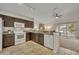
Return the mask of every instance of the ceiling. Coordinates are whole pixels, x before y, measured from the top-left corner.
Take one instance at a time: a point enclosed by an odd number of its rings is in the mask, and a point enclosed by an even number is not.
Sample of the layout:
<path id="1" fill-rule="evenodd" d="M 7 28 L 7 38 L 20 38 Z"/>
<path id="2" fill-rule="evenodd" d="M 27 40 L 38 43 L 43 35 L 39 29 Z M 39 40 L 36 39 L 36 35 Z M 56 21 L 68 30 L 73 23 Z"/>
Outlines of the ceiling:
<path id="1" fill-rule="evenodd" d="M 75 17 L 78 13 L 78 11 L 76 15 L 74 12 L 75 12 L 79 10 L 79 4 L 77 3 L 69 3 L 71 4 L 67 3 L 28 3 L 28 7 L 27 4 L 26 2 L 26 4 L 12 3 L 0 3 L 0 10 L 2 10 L 10 12 L 14 14 L 20 15 L 19 14 L 24 16 L 33 17 L 34 17 L 35 20 L 41 23 L 47 24 L 51 24 L 56 20 L 54 16 L 53 18 L 53 9 L 57 7 L 58 9 L 58 11 L 57 12 L 63 16 L 59 19 L 65 20 L 66 19 L 71 19 L 71 16 L 73 18 L 72 16 L 75 14 L 74 18 Z M 32 8 L 32 9 L 31 10 L 31 8 Z"/>

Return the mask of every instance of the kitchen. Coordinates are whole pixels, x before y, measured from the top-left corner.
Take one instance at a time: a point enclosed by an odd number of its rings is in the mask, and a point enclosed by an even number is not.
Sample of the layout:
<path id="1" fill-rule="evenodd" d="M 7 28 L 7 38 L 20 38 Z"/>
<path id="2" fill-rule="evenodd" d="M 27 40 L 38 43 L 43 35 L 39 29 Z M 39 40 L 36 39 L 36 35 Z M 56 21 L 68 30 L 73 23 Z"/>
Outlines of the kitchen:
<path id="1" fill-rule="evenodd" d="M 16 17 L 4 15 L 2 14 L 0 14 L 0 16 L 2 20 L 3 25 L 2 28 L 3 31 L 2 36 L 2 42 L 0 44 L 2 43 L 2 50 L 3 50 L 8 47 L 19 45 L 26 42 L 31 41 L 35 42 L 36 43 L 40 44 L 40 45 L 52 50 L 54 52 L 52 54 L 57 52 L 59 48 L 59 46 L 58 41 L 53 40 L 56 38 L 57 39 L 59 38 L 54 36 L 56 36 L 58 36 L 54 34 L 53 36 L 53 32 L 51 31 L 43 31 L 44 28 L 41 28 L 44 26 L 40 26 L 40 29 L 39 27 L 40 30 L 38 30 L 34 29 L 34 22 L 32 19 L 31 21 Z"/>
<path id="2" fill-rule="evenodd" d="M 42 4 L 35 3 L 37 4 L 33 3 L 35 4 L 29 3 L 10 3 L 12 4 L 7 3 L 3 3 L 1 4 L 0 5 L 0 54 L 5 54 L 3 55 L 8 54 L 10 55 L 15 54 L 13 55 L 18 54 L 16 55 L 20 54 L 23 55 L 21 54 L 30 55 L 43 55 L 41 54 L 46 55 L 46 54 L 48 55 L 57 54 L 61 55 L 59 54 L 77 54 L 78 51 L 79 53 L 79 45 L 78 47 L 79 41 L 79 33 L 78 33 L 79 31 L 78 24 L 79 26 L 78 22 L 79 24 L 78 15 L 78 10 L 77 12 L 79 4 L 64 4 L 66 3 L 62 4 L 56 3 L 55 4 L 53 3 L 49 4 L 45 3 L 47 4 L 40 3 Z M 72 7 L 73 6 L 75 7 Z"/>

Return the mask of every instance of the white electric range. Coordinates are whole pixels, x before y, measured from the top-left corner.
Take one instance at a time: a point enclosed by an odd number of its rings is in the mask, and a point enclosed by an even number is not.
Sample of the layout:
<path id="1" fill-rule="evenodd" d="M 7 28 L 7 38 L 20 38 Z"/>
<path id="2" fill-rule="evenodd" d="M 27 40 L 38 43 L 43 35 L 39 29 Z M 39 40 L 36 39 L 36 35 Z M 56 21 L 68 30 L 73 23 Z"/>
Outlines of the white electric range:
<path id="1" fill-rule="evenodd" d="M 15 45 L 22 43 L 24 43 L 26 40 L 26 33 L 24 32 L 15 32 Z"/>
<path id="2" fill-rule="evenodd" d="M 26 42 L 26 32 L 23 31 L 24 27 L 24 23 L 15 22 L 14 24 L 15 30 L 14 29 L 15 37 L 15 45 Z"/>

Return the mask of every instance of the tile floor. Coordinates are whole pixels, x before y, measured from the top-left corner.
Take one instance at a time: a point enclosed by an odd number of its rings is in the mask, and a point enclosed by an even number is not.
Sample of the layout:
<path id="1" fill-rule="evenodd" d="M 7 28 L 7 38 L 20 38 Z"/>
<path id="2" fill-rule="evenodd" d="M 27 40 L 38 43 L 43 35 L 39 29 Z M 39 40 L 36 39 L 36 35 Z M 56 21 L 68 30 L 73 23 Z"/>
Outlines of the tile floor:
<path id="1" fill-rule="evenodd" d="M 77 39 L 74 37 L 75 38 L 71 37 L 62 37 L 62 39 L 60 41 L 60 46 L 71 50 L 75 51 L 79 53 L 79 39 Z"/>
<path id="2" fill-rule="evenodd" d="M 40 45 L 32 41 L 29 41 L 18 45 L 9 47 L 2 50 L 4 51 L 0 52 L 0 55 L 79 55 L 79 53 L 75 52 L 65 48 L 60 47 L 59 51 L 57 52 L 59 53 L 53 54 L 53 50 L 51 50 Z"/>
<path id="3" fill-rule="evenodd" d="M 34 42 L 30 41 L 26 42 L 25 43 L 14 46 L 13 46 L 6 48 L 1 52 L 0 51 L 0 55 L 52 55 L 53 53 L 53 51 L 38 44 Z"/>
<path id="4" fill-rule="evenodd" d="M 76 52 L 62 47 L 60 47 L 59 51 L 55 54 L 58 55 L 79 55 L 79 53 Z"/>

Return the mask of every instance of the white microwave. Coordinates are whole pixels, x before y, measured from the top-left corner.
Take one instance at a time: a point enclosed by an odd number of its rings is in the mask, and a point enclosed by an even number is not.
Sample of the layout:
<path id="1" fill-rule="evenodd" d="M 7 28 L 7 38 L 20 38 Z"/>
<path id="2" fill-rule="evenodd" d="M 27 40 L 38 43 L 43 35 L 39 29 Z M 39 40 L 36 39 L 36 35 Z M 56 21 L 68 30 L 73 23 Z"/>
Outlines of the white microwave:
<path id="1" fill-rule="evenodd" d="M 26 24 L 18 22 L 14 22 L 14 27 L 18 27 L 19 28 L 23 27 L 24 29 L 25 25 Z"/>

